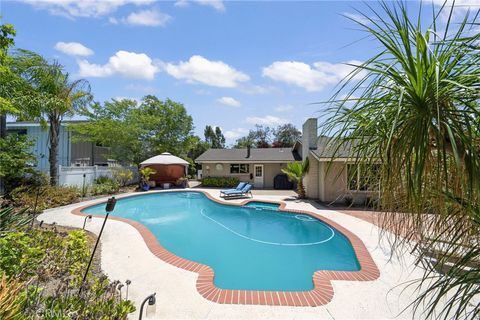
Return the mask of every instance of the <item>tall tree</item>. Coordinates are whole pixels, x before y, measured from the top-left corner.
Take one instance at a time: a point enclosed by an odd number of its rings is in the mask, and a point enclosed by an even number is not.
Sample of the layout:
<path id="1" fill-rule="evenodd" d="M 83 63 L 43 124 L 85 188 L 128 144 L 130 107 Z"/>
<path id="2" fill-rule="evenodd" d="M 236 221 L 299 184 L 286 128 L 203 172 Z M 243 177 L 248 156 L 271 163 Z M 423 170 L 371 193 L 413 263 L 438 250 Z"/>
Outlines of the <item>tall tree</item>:
<path id="1" fill-rule="evenodd" d="M 124 163 L 138 164 L 145 159 L 163 152 L 168 152 L 181 157 L 187 157 L 190 150 L 195 147 L 198 137 L 192 136 L 193 120 L 182 104 L 173 101 L 169 99 L 162 101 L 154 96 L 150 95 L 143 98 L 139 105 L 136 101 L 124 99 L 108 101 L 103 104 L 95 103 L 89 108 L 84 108 L 80 114 L 86 117 L 87 122 L 71 125 L 71 129 L 81 134 L 75 139 L 79 140 L 94 141 L 110 147 L 110 157 Z"/>
<path id="2" fill-rule="evenodd" d="M 273 147 L 292 147 L 296 141 L 301 137 L 301 133 L 293 124 L 289 123 L 288 124 L 280 125 L 275 129 L 273 130 L 274 140 L 272 144 Z"/>
<path id="3" fill-rule="evenodd" d="M 2 24 L 0 27 L 0 78 L 3 80 L 0 80 L 0 138 L 5 138 L 6 134 L 6 114 L 12 111 L 12 104 L 10 100 L 10 96 L 9 92 L 11 89 L 7 90 L 6 85 L 7 85 L 6 81 L 11 81 L 12 76 L 12 72 L 9 67 L 10 61 L 8 54 L 8 49 L 14 45 L 14 38 L 16 34 L 16 30 L 14 28 L 11 24 Z"/>
<path id="4" fill-rule="evenodd" d="M 17 102 L 30 109 L 29 113 L 22 117 L 38 120 L 48 126 L 49 134 L 49 153 L 50 181 L 51 185 L 56 185 L 58 177 L 58 157 L 59 137 L 61 125 L 64 117 L 69 116 L 73 116 L 78 109 L 89 104 L 91 100 L 90 87 L 89 82 L 83 79 L 72 80 L 68 72 L 64 72 L 63 66 L 56 61 L 51 63 L 38 54 L 28 51 L 22 50 L 15 56 L 16 62 L 16 72 L 28 81 L 33 90 L 27 99 L 21 99 Z"/>
<path id="5" fill-rule="evenodd" d="M 325 122 L 326 133 L 333 132 L 339 148 L 351 143 L 357 163 L 380 162 L 381 208 L 388 212 L 381 220 L 384 228 L 392 231 L 394 250 L 414 248 L 420 263 L 426 267 L 414 306 L 414 311 L 427 310 L 420 316 L 428 318 L 478 318 L 480 314 L 478 299 L 480 292 L 480 193 L 480 136 L 478 127 L 480 116 L 480 57 L 478 44 L 480 40 L 478 13 L 471 15 L 467 12 L 459 23 L 453 21 L 455 5 L 442 7 L 439 12 L 433 12 L 432 22 L 423 21 L 421 9 L 413 19 L 404 2 L 381 3 L 381 12 L 374 9 L 355 21 L 377 42 L 373 46 L 380 49 L 378 53 L 357 67 L 346 79 L 330 102 L 336 105 L 331 111 L 333 116 Z M 422 263 L 424 255 L 434 255 L 428 264 Z M 439 17 L 448 17 L 447 23 L 440 23 Z"/>
<path id="6" fill-rule="evenodd" d="M 271 144 L 273 129 L 267 126 L 255 125 L 255 129 L 250 130 L 247 136 L 241 138 L 237 140 L 234 146 L 236 148 L 240 148 L 245 147 L 249 145 L 252 147 L 261 148 L 270 148 Z"/>
<path id="7" fill-rule="evenodd" d="M 216 126 L 214 130 L 212 126 L 208 125 L 207 125 L 204 130 L 204 134 L 205 140 L 210 146 L 212 148 L 217 149 L 221 149 L 225 148 L 225 138 L 222 132 L 220 127 Z"/>

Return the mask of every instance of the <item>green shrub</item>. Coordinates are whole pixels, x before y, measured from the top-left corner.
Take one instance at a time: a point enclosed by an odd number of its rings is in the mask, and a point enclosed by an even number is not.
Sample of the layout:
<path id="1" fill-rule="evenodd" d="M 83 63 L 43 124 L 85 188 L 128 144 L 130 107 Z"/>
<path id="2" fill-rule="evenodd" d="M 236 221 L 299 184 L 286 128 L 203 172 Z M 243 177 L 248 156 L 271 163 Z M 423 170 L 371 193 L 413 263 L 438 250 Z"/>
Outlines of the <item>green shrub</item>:
<path id="1" fill-rule="evenodd" d="M 115 168 L 113 172 L 114 178 L 117 183 L 121 186 L 123 187 L 127 185 L 133 178 L 133 173 L 131 170 L 122 168 Z"/>
<path id="2" fill-rule="evenodd" d="M 79 188 L 71 186 L 67 187 L 63 186 L 46 186 L 40 186 L 40 191 L 37 204 L 37 212 L 50 208 L 66 205 L 77 202 L 80 196 Z M 15 206 L 32 209 L 35 205 L 37 192 L 37 187 L 29 186 L 20 186 L 13 190 L 10 195 Z"/>
<path id="3" fill-rule="evenodd" d="M 111 282 L 104 276 L 96 277 L 90 272 L 80 295 L 78 292 L 91 252 L 87 235 L 83 230 L 64 232 L 42 229 L 29 229 L 28 232 L 12 232 L 0 234 L 0 319 L 75 319 L 79 320 L 96 319 L 126 319 L 127 315 L 136 309 L 131 301 L 121 299 L 120 293 L 117 289 L 119 282 Z M 49 286 L 50 290 L 43 290 Z"/>
<path id="4" fill-rule="evenodd" d="M 238 178 L 234 177 L 206 177 L 202 179 L 202 186 L 207 187 L 236 187 L 239 183 L 240 182 Z"/>
<path id="5" fill-rule="evenodd" d="M 91 194 L 94 195 L 109 194 L 113 194 L 119 191 L 120 187 L 119 183 L 113 179 L 106 176 L 102 176 L 96 179 L 95 179 L 94 183 L 91 187 Z"/>
<path id="6" fill-rule="evenodd" d="M 100 176 L 94 180 L 94 184 L 108 184 L 108 183 L 112 184 L 116 182 L 113 178 L 111 178 L 108 176 Z"/>

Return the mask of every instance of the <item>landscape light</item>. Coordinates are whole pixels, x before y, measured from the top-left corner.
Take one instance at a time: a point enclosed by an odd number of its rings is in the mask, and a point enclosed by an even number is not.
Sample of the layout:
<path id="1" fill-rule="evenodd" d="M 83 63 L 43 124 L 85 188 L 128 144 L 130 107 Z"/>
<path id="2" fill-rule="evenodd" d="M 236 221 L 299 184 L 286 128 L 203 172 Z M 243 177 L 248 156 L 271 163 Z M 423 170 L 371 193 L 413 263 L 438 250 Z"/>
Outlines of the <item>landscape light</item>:
<path id="1" fill-rule="evenodd" d="M 87 215 L 84 220 L 83 226 L 82 229 L 85 230 L 85 228 L 87 220 L 90 222 L 92 219 L 92 215 Z"/>
<path id="2" fill-rule="evenodd" d="M 115 207 L 116 201 L 115 197 L 112 197 L 108 199 L 105 210 L 106 210 L 106 213 L 105 218 L 98 236 L 93 250 L 85 273 L 79 289 L 79 295 L 81 292 L 88 274 L 88 272 L 91 266 L 92 261 L 99 243 L 100 239 L 104 229 L 105 225 L 111 211 L 112 212 L 113 211 Z"/>
<path id="3" fill-rule="evenodd" d="M 151 306 L 155 305 L 156 301 L 156 297 L 155 299 L 156 293 L 153 293 L 145 298 L 145 299 L 142 303 L 140 309 L 139 320 L 141 320 L 143 315 L 143 309 L 146 302 L 148 301 L 148 305 Z"/>

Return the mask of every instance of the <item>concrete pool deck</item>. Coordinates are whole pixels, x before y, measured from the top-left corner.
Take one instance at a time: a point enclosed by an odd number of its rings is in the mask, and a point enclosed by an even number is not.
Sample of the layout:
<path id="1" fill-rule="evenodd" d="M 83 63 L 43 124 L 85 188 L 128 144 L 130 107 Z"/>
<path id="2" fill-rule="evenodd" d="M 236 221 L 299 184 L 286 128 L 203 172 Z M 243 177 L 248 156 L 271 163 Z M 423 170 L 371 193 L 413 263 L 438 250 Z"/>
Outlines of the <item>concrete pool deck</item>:
<path id="1" fill-rule="evenodd" d="M 354 281 L 331 281 L 335 294 L 328 304 L 317 307 L 296 307 L 219 304 L 204 299 L 196 289 L 196 285 L 198 274 L 175 267 L 157 258 L 148 248 L 139 232 L 132 226 L 124 222 L 109 220 L 102 236 L 101 268 L 113 280 L 119 280 L 123 282 L 128 279 L 132 281 L 129 290 L 129 299 L 133 300 L 138 309 L 142 300 L 155 291 L 157 295 L 157 306 L 153 316 L 143 319 L 313 319 L 337 319 L 354 318 L 359 319 L 412 318 L 411 309 L 399 314 L 412 300 L 416 295 L 413 287 L 402 286 L 406 281 L 421 278 L 422 270 L 414 266 L 414 257 L 407 254 L 402 256 L 401 262 L 397 257 L 391 257 L 388 245 L 379 244 L 379 229 L 370 223 L 333 210 L 323 209 L 313 202 L 295 200 L 292 194 L 285 193 L 270 193 L 262 191 L 253 195 L 255 200 L 285 201 L 287 209 L 304 210 L 312 212 L 335 222 L 349 230 L 362 240 L 380 270 L 380 276 L 377 280 L 364 282 Z M 37 218 L 47 223 L 56 223 L 62 225 L 82 228 L 84 217 L 72 214 L 73 209 L 108 199 L 103 198 L 48 210 Z M 94 218 L 92 222 L 88 223 L 86 229 L 98 234 L 103 220 Z M 219 199 L 219 191 L 214 189 L 193 189 L 207 192 L 214 198 Z M 246 199 L 235 199 L 228 202 L 239 203 Z M 130 319 L 138 319 L 138 313 L 134 313 Z M 116 196 L 120 198 L 129 194 Z"/>

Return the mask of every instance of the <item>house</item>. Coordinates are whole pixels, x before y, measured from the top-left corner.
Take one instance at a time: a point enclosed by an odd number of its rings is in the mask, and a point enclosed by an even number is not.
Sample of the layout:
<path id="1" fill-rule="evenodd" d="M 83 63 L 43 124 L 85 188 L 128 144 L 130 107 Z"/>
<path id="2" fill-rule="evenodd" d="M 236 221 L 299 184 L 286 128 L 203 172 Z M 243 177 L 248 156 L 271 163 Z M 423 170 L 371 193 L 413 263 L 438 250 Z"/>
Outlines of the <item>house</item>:
<path id="1" fill-rule="evenodd" d="M 318 135 L 318 124 L 316 118 L 311 118 L 306 120 L 302 128 L 302 138 L 291 148 L 265 148 L 239 149 L 209 149 L 197 158 L 196 162 L 201 164 L 203 176 L 207 177 L 234 176 L 241 180 L 253 183 L 255 188 L 274 188 L 274 178 L 282 174 L 281 169 L 285 168 L 290 161 L 302 161 L 308 157 L 310 164 L 310 169 L 304 179 L 307 198 L 316 199 L 326 203 L 339 203 L 348 202 L 363 203 L 367 200 L 378 196 L 378 191 L 364 183 L 361 170 L 357 169 L 351 154 L 351 145 L 346 145 L 338 149 L 332 146 L 332 139 L 327 137 Z"/>
<path id="2" fill-rule="evenodd" d="M 91 142 L 75 142 L 71 139 L 77 134 L 68 128 L 68 124 L 77 122 L 79 121 L 63 121 L 59 133 L 58 165 L 65 166 L 88 166 L 92 165 L 107 166 L 114 164 L 114 161 L 107 159 L 108 148 L 96 145 Z M 34 143 L 31 150 L 37 159 L 36 164 L 36 169 L 40 171 L 49 172 L 49 136 L 48 127 L 43 129 L 39 122 L 7 122 L 7 134 L 14 134 L 27 135 Z"/>
<path id="3" fill-rule="evenodd" d="M 343 145 L 339 148 L 335 147 L 333 140 L 331 138 L 323 136 L 318 136 L 318 124 L 316 118 L 309 118 L 304 124 L 302 128 L 301 149 L 302 160 L 308 157 L 310 164 L 310 169 L 304 180 L 307 198 L 318 199 L 323 202 L 328 203 L 344 203 L 342 202 L 364 203 L 369 199 L 378 197 L 378 190 L 368 185 L 362 175 L 362 170 L 358 169 L 352 156 L 351 144 L 347 144 Z"/>
<path id="4" fill-rule="evenodd" d="M 201 164 L 202 173 L 204 177 L 236 177 L 241 181 L 249 182 L 253 184 L 255 188 L 275 188 L 274 180 L 285 179 L 281 170 L 285 168 L 289 162 L 302 160 L 296 148 L 244 148 L 242 149 L 210 149 L 205 152 L 196 159 L 196 163 Z"/>

